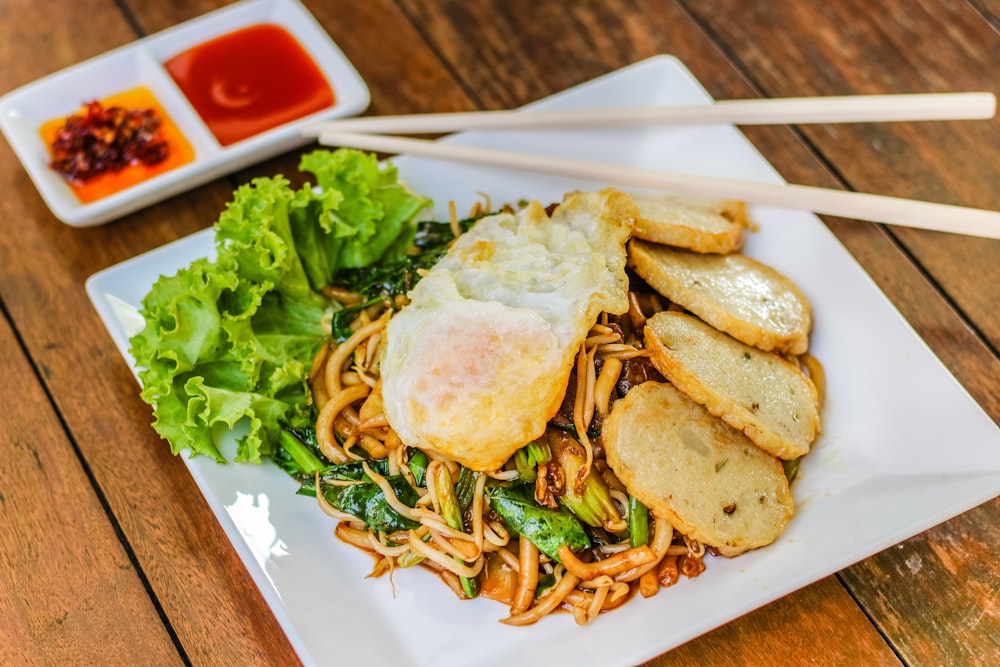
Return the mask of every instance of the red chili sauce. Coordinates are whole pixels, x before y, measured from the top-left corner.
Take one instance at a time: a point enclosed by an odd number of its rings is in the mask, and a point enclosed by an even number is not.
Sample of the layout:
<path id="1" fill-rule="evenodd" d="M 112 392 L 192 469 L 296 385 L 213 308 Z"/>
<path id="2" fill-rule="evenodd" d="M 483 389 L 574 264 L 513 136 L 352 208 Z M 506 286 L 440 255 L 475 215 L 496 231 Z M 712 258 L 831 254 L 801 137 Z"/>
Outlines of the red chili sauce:
<path id="1" fill-rule="evenodd" d="M 260 24 L 226 34 L 188 49 L 165 62 L 166 69 L 221 145 L 226 146 L 333 105 L 335 98 L 332 88 L 312 58 L 291 34 L 281 27 L 270 24 Z"/>

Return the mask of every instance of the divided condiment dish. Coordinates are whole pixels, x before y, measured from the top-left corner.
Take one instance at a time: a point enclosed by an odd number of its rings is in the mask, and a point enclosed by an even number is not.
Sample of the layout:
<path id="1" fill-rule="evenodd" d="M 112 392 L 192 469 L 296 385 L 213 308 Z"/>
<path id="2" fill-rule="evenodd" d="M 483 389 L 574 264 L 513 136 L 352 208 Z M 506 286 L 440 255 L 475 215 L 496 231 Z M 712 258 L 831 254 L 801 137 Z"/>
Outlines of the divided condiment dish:
<path id="1" fill-rule="evenodd" d="M 369 105 L 370 94 L 361 76 L 306 8 L 296 0 L 248 0 L 234 4 L 128 44 L 25 85 L 0 98 L 0 128 L 53 214 L 72 227 L 102 224 L 249 165 L 311 142 L 299 132 L 304 123 L 359 114 Z M 334 93 L 331 104 L 224 146 L 164 66 L 172 57 L 232 33 L 261 24 L 278 26 L 292 36 L 314 63 Z M 148 90 L 194 151 L 191 161 L 89 202 L 82 201 L 68 182 L 49 166 L 50 149 L 40 133 L 43 124 L 77 113 L 84 104 L 142 87 Z"/>

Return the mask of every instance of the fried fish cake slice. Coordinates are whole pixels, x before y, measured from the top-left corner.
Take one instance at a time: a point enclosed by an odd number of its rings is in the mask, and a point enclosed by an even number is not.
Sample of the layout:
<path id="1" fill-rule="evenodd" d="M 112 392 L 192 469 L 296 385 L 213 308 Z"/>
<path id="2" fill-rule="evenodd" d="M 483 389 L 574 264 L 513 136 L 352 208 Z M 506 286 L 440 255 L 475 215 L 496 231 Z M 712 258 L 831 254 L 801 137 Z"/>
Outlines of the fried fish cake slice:
<path id="1" fill-rule="evenodd" d="M 646 382 L 634 388 L 614 405 L 603 427 L 602 436 L 608 463 L 630 493 L 688 537 L 715 548 L 724 556 L 733 556 L 771 543 L 781 535 L 794 514 L 793 498 L 780 461 L 757 447 L 741 433 L 724 423 L 668 383 Z"/>
<path id="2" fill-rule="evenodd" d="M 629 246 L 629 264 L 640 276 L 662 295 L 698 316 L 703 320 L 743 342 L 763 350 L 802 354 L 807 350 L 812 323 L 811 308 L 806 297 L 790 279 L 771 267 L 739 253 L 725 255 L 703 254 L 633 239 Z"/>
<path id="3" fill-rule="evenodd" d="M 661 312 L 648 319 L 644 332 L 645 345 L 651 352 L 651 361 L 655 368 L 683 392 L 734 428 L 741 431 L 758 446 L 779 458 L 792 459 L 806 454 L 819 431 L 820 423 L 818 393 L 814 384 L 798 367 L 780 356 L 745 344 L 717 330 L 695 317 L 681 312 Z"/>
<path id="4" fill-rule="evenodd" d="M 704 200 L 685 197 L 639 193 L 633 193 L 632 198 L 640 212 L 633 232 L 634 236 L 648 241 L 680 247 L 703 253 L 729 253 L 737 250 L 742 246 L 744 229 L 750 226 L 745 203 L 737 200 Z"/>

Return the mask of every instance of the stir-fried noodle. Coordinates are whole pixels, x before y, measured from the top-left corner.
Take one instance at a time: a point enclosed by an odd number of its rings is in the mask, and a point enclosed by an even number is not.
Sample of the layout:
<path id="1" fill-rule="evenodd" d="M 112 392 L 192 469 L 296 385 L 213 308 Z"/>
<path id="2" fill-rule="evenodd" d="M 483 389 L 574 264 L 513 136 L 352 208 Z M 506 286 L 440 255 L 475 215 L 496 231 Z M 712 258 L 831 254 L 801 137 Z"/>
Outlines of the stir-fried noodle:
<path id="1" fill-rule="evenodd" d="M 310 374 L 310 385 L 318 413 L 316 433 L 320 450 L 332 463 L 386 459 L 390 475 L 404 475 L 420 499 L 412 509 L 400 500 L 385 478 L 363 462 L 364 472 L 380 487 L 389 505 L 402 516 L 415 521 L 420 527 L 391 534 L 375 533 L 356 518 L 334 508 L 319 492 L 316 497 L 323 511 L 341 522 L 335 532 L 340 539 L 375 555 L 374 575 L 417 563 L 436 571 L 459 595 L 467 595 L 459 581 L 474 578 L 483 594 L 510 605 L 511 615 L 504 622 L 514 625 L 530 624 L 562 606 L 570 609 L 579 623 L 588 623 L 601 611 L 622 605 L 636 589 L 647 596 L 678 579 L 656 571 L 672 549 L 679 549 L 688 560 L 701 561 L 700 545 L 675 539 L 669 523 L 657 517 L 653 522 L 651 544 L 633 547 L 611 543 L 588 550 L 583 559 L 565 547 L 559 553 L 561 565 L 544 555 L 529 540 L 512 536 L 490 509 L 484 490 L 489 479 L 514 480 L 518 474 L 512 463 L 491 474 L 477 474 L 470 506 L 456 518 L 445 516 L 461 466 L 429 451 L 424 483 L 419 485 L 407 464 L 413 451 L 403 445 L 386 421 L 377 389 L 384 328 L 398 304 L 385 302 L 362 310 L 351 324 L 352 335 L 338 346 L 325 345 L 316 356 Z M 605 464 L 599 473 L 595 468 L 595 449 L 587 434 L 595 418 L 607 415 L 615 385 L 626 361 L 647 355 L 604 316 L 580 348 L 577 361 L 572 421 L 586 457 L 570 484 L 580 487 L 591 474 L 611 475 Z M 603 526 L 609 535 L 628 533 L 625 505 L 618 507 L 618 517 Z M 537 474 L 536 497 L 552 502 L 551 474 Z M 328 293 L 347 305 L 360 302 L 360 298 L 334 286 Z"/>
<path id="2" fill-rule="evenodd" d="M 597 476 L 610 490 L 613 506 L 592 547 L 578 554 L 561 546 L 558 561 L 543 554 L 533 542 L 512 534 L 492 510 L 486 492 L 487 484 L 518 480 L 520 474 L 512 457 L 500 470 L 474 474 L 470 501 L 463 507 L 457 502 L 455 488 L 463 471 L 457 462 L 403 445 L 386 420 L 378 390 L 380 357 L 386 323 L 404 303 L 385 301 L 361 310 L 350 326 L 352 335 L 339 345 L 325 345 L 316 356 L 310 374 L 310 385 L 318 413 L 316 433 L 320 450 L 333 463 L 360 461 L 367 477 L 380 487 L 388 505 L 416 527 L 386 533 L 367 528 L 364 522 L 333 507 L 320 491 L 320 477 L 316 475 L 317 498 L 322 510 L 340 522 L 334 532 L 342 540 L 374 555 L 373 577 L 417 564 L 432 570 L 461 597 L 480 594 L 508 604 L 511 614 L 502 622 L 513 625 L 527 625 L 558 609 L 569 610 L 579 624 L 589 623 L 598 613 L 620 606 L 637 594 L 648 597 L 686 577 L 697 577 L 704 569 L 704 546 L 679 534 L 663 516 L 641 515 L 646 543 L 631 546 L 627 492 L 606 463 L 593 429 L 609 412 L 614 396 L 630 374 L 651 372 L 641 340 L 642 325 L 651 314 L 668 307 L 658 295 L 629 293 L 630 312 L 620 317 L 602 315 L 581 346 L 567 392 L 565 429 L 549 435 L 583 453 L 570 480 L 556 460 L 538 464 L 534 497 L 541 505 L 550 506 L 571 487 L 579 492 L 590 476 Z M 412 507 L 401 500 L 386 476 L 378 473 L 370 462 L 384 459 L 388 476 L 403 476 L 417 500 Z M 361 303 L 361 297 L 333 286 L 328 293 L 347 305 Z M 409 465 L 415 456 L 427 457 L 423 478 L 419 481 Z M 821 367 L 808 357 L 803 363 L 821 385 Z M 355 484 L 359 481 L 328 481 L 324 484 Z M 453 211 L 452 229 L 459 230 Z"/>

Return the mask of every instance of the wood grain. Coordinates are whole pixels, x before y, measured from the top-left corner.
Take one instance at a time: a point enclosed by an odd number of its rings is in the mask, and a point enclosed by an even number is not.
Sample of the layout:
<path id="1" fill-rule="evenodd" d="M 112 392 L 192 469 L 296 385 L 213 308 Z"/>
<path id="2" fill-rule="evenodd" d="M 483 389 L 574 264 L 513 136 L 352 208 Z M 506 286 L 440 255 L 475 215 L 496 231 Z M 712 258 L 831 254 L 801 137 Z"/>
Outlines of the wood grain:
<path id="1" fill-rule="evenodd" d="M 1000 501 L 994 500 L 962 515 L 957 519 L 922 534 L 842 572 L 840 577 L 858 597 L 909 665 L 985 665 L 994 663 L 1000 653 L 1000 583 L 995 556 L 997 547 L 996 522 Z"/>
<path id="2" fill-rule="evenodd" d="M 297 662 L 287 641 L 201 497 L 181 462 L 169 456 L 149 426 L 149 409 L 137 399 L 137 385 L 112 345 L 84 294 L 84 279 L 96 270 L 210 224 L 233 189 L 222 181 L 98 229 L 74 229 L 52 218 L 5 143 L 0 146 L 0 180 L 8 185 L 0 206 L 0 216 L 18 226 L 0 246 L 0 294 L 97 484 L 149 581 L 154 598 L 141 591 L 147 606 L 155 599 L 165 611 L 183 646 L 178 649 L 168 642 L 173 659 L 191 659 L 200 664 L 280 664 Z M 9 51 L 0 85 L 2 91 L 133 39 L 135 34 L 114 2 L 71 3 L 49 21 L 0 21 L 0 41 Z M 152 647 L 165 630 L 159 616 L 132 612 L 131 605 L 122 604 L 124 639 L 140 653 L 110 663 L 131 664 L 157 660 L 157 651 L 141 652 L 147 644 Z M 62 559 L 68 570 L 63 576 L 80 582 L 66 591 L 85 602 L 102 598 L 104 572 L 79 559 Z M 30 3 L 7 3 L 13 16 L 29 16 L 37 9 Z M 102 610 L 94 606 L 84 620 L 103 628 Z M 87 543 L 86 536 L 65 537 L 77 550 Z M 55 40 L 57 47 L 37 49 L 36 45 Z M 109 641 L 109 659 L 116 647 Z M 49 402 L 42 395 L 39 407 Z"/>
<path id="3" fill-rule="evenodd" d="M 0 425 L 4 456 L 0 465 L 2 587 L 0 661 L 4 664 L 50 664 L 64 662 L 92 662 L 180 664 L 180 655 L 80 463 L 72 445 L 5 317 L 0 323 L 0 372 L 3 378 L 0 395 L 6 413 Z M 9 1 L 0 6 L 0 89 L 4 92 L 48 73 L 124 43 L 132 37 L 119 11 L 105 3 L 85 0 L 61 9 L 63 21 L 46 24 L 14 19 L 38 14 L 36 4 Z M 5 306 L 16 304 L 18 295 L 27 301 L 39 296 L 34 272 L 43 275 L 46 266 L 60 266 L 63 258 L 34 256 L 32 250 L 47 244 L 34 233 L 34 219 L 52 219 L 5 143 L 0 145 L 0 177 L 5 185 L 1 209 L 6 228 L 4 236 L 22 238 L 28 245 L 18 248 L 0 243 L 0 289 Z M 24 266 L 16 258 L 35 260 Z"/>
<path id="4" fill-rule="evenodd" d="M 78 663 L 175 665 L 182 661 L 170 636 L 104 510 L 35 373 L 17 341 L 7 319 L 0 316 L 0 403 L 5 407 L 0 426 L 0 526 L 0 656 L 0 665 L 35 665 Z"/>
<path id="5" fill-rule="evenodd" d="M 256 175 L 297 174 L 297 150 L 102 227 L 74 230 L 52 218 L 7 145 L 0 141 L 0 217 L 7 227 L 0 239 L 0 301 L 9 320 L 0 320 L 0 370 L 19 390 L 6 401 L 15 420 L 0 421 L 1 442 L 15 454 L 0 464 L 1 548 L 0 611 L 14 622 L 0 623 L 0 662 L 63 662 L 72 645 L 103 646 L 114 663 L 297 664 L 290 645 L 182 464 L 154 434 L 135 382 L 85 298 L 83 282 L 94 271 L 212 224 L 237 185 Z M 305 3 L 361 71 L 372 91 L 371 114 L 515 107 L 661 52 L 678 55 L 713 96 L 723 98 L 847 93 L 995 89 L 1000 8 L 995 1 L 914 0 L 745 3 L 735 0 L 588 0 L 561 4 L 522 0 L 347 0 Z M 986 664 L 1000 652 L 1000 615 L 995 608 L 1000 572 L 992 555 L 1000 545 L 996 500 L 707 634 L 650 663 L 656 665 L 900 664 Z M 827 224 L 991 417 L 1000 423 L 998 243 L 831 219 Z M 747 135 L 788 181 L 998 208 L 997 122 L 746 129 Z M 0 93 L 93 55 L 226 4 L 218 0 L 163 3 L 140 0 L 54 0 L 45 21 L 27 20 L 38 8 L 25 0 L 0 2 Z M 51 480 L 82 499 L 72 522 L 28 491 Z M 56 565 L 41 563 L 37 581 L 20 573 L 40 555 L 72 573 L 60 580 Z M 9 465 L 45 464 L 20 480 Z M 122 544 L 130 548 L 150 587 L 146 591 Z M 175 646 L 156 608 L 161 609 L 178 641 Z"/>

